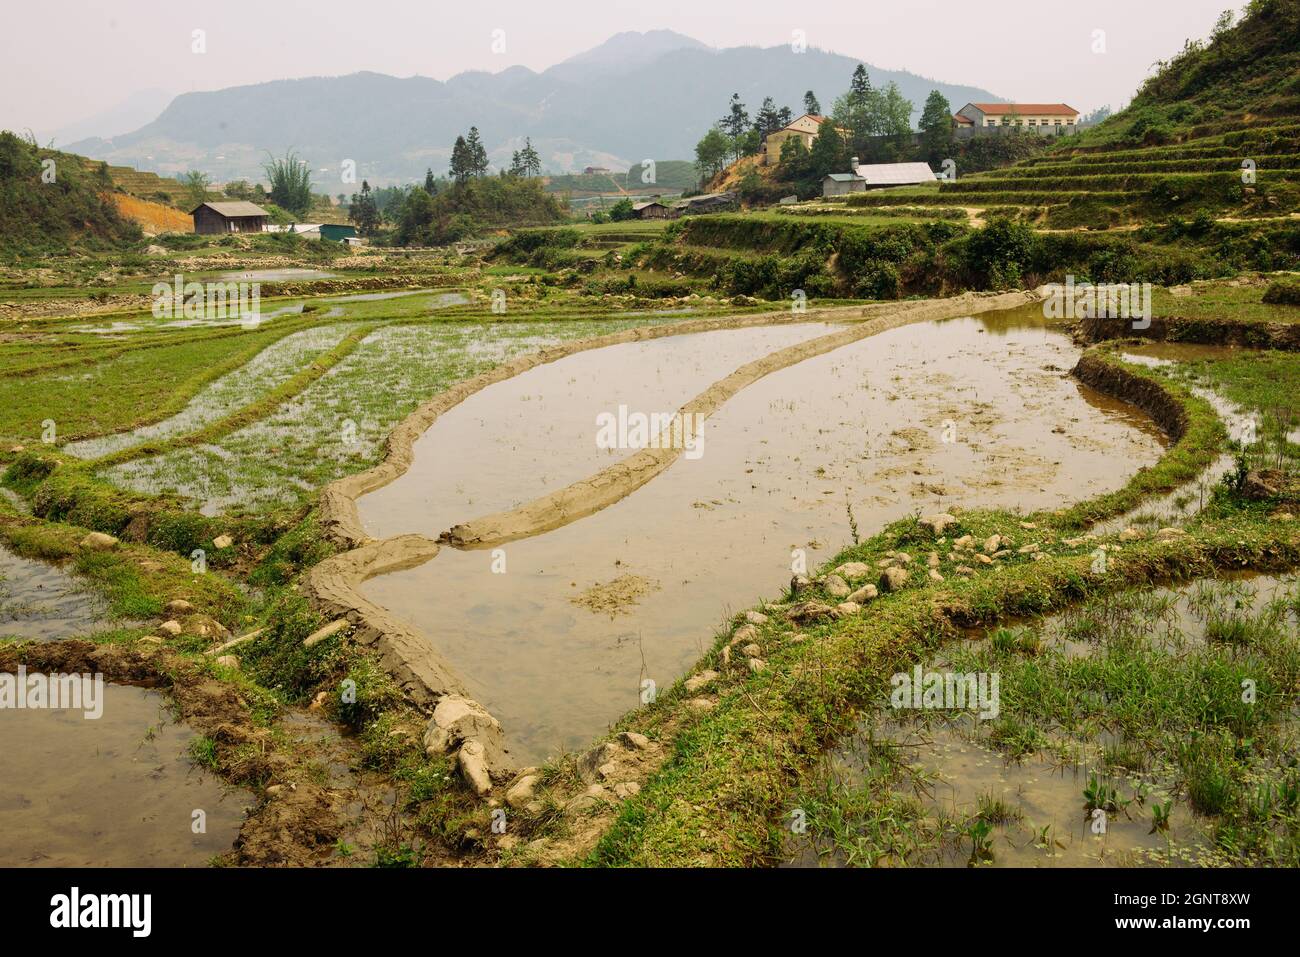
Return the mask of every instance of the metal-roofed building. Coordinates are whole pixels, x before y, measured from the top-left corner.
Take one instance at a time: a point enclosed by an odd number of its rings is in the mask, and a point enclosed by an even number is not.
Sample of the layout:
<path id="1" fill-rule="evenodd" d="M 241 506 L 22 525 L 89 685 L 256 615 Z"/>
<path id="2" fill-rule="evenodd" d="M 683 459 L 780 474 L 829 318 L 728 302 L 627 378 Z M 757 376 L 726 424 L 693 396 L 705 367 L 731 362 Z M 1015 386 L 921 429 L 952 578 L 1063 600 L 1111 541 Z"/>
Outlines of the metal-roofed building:
<path id="1" fill-rule="evenodd" d="M 247 201 L 231 201 L 229 202 L 204 202 L 191 211 L 194 223 L 194 232 L 201 234 L 215 234 L 235 232 L 262 232 L 269 217 L 269 213 L 255 204 Z"/>

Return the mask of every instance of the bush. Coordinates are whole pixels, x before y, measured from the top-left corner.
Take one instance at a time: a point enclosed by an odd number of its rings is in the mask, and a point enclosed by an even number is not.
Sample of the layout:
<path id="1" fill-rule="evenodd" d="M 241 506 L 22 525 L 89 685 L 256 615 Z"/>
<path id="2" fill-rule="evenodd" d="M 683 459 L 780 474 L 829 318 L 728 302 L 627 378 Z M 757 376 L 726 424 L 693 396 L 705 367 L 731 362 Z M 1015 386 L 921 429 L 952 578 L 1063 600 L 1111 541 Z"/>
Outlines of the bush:
<path id="1" fill-rule="evenodd" d="M 1264 292 L 1263 303 L 1300 306 L 1300 281 L 1289 279 L 1273 281 Z"/>

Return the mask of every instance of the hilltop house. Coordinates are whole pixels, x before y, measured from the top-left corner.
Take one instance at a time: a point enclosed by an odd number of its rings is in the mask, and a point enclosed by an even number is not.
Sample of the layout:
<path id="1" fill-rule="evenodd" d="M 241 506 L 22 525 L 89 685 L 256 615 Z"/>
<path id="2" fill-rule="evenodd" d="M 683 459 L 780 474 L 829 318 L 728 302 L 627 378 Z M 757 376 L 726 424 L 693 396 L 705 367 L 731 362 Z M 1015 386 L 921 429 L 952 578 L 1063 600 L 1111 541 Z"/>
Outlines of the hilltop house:
<path id="1" fill-rule="evenodd" d="M 782 145 L 791 138 L 801 138 L 806 149 L 811 149 L 819 133 L 822 124 L 828 122 L 828 118 L 812 114 L 804 114 L 780 130 L 767 134 L 764 141 L 763 165 L 775 165 L 779 163 Z M 839 128 L 835 128 L 844 137 L 849 131 Z"/>
<path id="2" fill-rule="evenodd" d="M 989 128 L 1014 127 L 1027 128 L 1039 133 L 1051 135 L 1074 131 L 1080 112 L 1065 104 L 968 103 L 954 115 L 954 126 L 958 132 Z"/>
<path id="3" fill-rule="evenodd" d="M 213 234 L 235 232 L 263 232 L 270 213 L 255 204 L 245 201 L 234 201 L 230 202 L 204 202 L 191 211 L 195 234 Z"/>
<path id="4" fill-rule="evenodd" d="M 850 173 L 831 173 L 823 178 L 823 197 L 839 196 L 875 188 L 918 184 L 936 181 L 936 176 L 926 162 L 859 165 L 857 157 L 851 160 Z"/>

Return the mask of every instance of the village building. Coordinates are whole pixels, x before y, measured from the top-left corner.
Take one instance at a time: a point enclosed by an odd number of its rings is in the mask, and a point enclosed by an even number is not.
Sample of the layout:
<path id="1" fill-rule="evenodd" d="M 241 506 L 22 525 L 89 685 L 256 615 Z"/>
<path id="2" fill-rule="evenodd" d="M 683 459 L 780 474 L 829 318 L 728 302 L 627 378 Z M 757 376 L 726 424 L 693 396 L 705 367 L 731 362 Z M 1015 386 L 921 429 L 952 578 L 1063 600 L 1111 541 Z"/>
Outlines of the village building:
<path id="1" fill-rule="evenodd" d="M 237 232 L 260 232 L 264 230 L 269 216 L 268 212 L 255 204 L 245 201 L 233 201 L 229 202 L 204 202 L 191 211 L 195 234 L 215 234 Z"/>
<path id="2" fill-rule="evenodd" d="M 1063 103 L 1046 104 L 968 103 L 953 116 L 956 130 L 1000 127 L 1018 127 L 1049 135 L 1072 132 L 1078 121 L 1079 111 Z"/>
<path id="3" fill-rule="evenodd" d="M 736 208 L 739 200 L 734 192 L 724 191 L 684 198 L 673 204 L 673 209 L 677 215 L 718 212 Z"/>
<path id="4" fill-rule="evenodd" d="M 763 165 L 777 165 L 780 160 L 782 146 L 788 140 L 795 138 L 802 140 L 804 147 L 810 150 L 820 131 L 822 124 L 828 122 L 828 118 L 812 114 L 804 114 L 780 130 L 769 133 L 764 139 L 763 158 Z M 849 131 L 836 127 L 841 136 L 847 135 Z"/>
<path id="5" fill-rule="evenodd" d="M 632 209 L 634 218 L 643 219 L 663 219 L 670 218 L 673 214 L 669 207 L 656 199 L 633 204 Z"/>
<path id="6" fill-rule="evenodd" d="M 830 173 L 822 179 L 823 197 L 839 196 L 865 191 L 869 189 L 918 184 L 937 181 L 937 177 L 927 163 L 919 162 L 860 165 L 855 156 L 850 163 L 851 173 Z"/>

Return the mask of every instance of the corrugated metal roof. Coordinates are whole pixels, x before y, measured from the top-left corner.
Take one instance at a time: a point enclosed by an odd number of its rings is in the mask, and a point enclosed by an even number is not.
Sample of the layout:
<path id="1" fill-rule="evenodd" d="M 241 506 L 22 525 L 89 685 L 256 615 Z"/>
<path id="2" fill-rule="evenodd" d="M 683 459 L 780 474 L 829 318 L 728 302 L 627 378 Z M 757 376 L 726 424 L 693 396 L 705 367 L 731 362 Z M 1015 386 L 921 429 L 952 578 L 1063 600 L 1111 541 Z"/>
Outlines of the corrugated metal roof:
<path id="1" fill-rule="evenodd" d="M 257 216 L 265 217 L 270 216 L 268 212 L 255 204 L 247 201 L 231 201 L 229 202 L 208 202 L 201 204 L 191 211 L 191 215 L 200 208 L 206 206 L 223 216 L 230 218 Z"/>
<path id="2" fill-rule="evenodd" d="M 935 181 L 936 177 L 927 163 L 921 162 L 861 165 L 857 167 L 856 174 L 870 186 L 889 185 L 907 185 Z"/>
<path id="3" fill-rule="evenodd" d="M 653 206 L 664 206 L 664 204 L 658 201 L 645 201 L 647 202 L 635 203 L 632 208 L 635 212 Z"/>
<path id="4" fill-rule="evenodd" d="M 831 173 L 826 175 L 829 178 L 838 182 L 845 182 L 860 181 L 862 177 L 847 173 Z"/>

